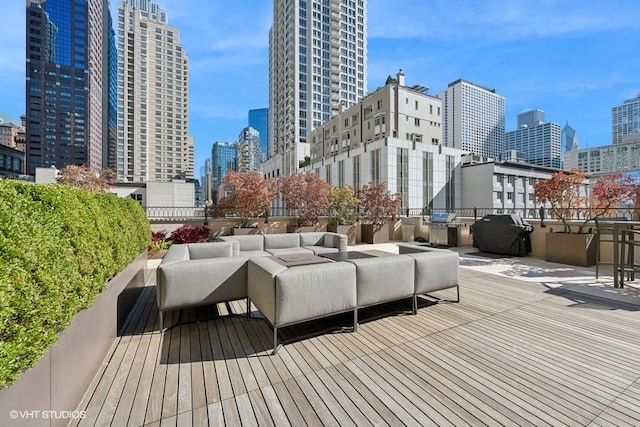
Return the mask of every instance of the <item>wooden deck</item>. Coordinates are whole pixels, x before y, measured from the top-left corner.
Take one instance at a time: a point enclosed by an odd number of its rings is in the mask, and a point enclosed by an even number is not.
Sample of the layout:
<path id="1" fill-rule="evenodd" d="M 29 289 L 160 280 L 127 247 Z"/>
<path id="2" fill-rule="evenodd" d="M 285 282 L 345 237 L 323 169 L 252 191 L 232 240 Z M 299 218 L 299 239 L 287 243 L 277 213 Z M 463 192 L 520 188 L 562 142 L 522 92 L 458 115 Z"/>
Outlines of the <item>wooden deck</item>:
<path id="1" fill-rule="evenodd" d="M 178 425 L 183 426 L 288 425 L 432 425 L 436 426 L 489 425 L 520 425 L 639 426 L 640 416 L 640 307 L 549 291 L 541 285 L 461 268 L 461 303 L 422 304 L 417 316 L 403 314 L 398 311 L 409 307 L 408 301 L 361 311 L 362 322 L 357 333 L 336 332 L 341 324 L 350 320 L 337 317 L 284 330 L 290 341 L 274 356 L 270 356 L 272 332 L 264 320 L 244 317 L 242 302 L 183 312 L 183 324 L 162 335 L 157 330 L 157 311 L 155 307 L 155 287 L 147 287 L 126 330 L 113 346 L 112 353 L 79 407 L 88 415 L 78 425 Z M 309 333 L 316 334 L 309 338 L 295 339 Z M 177 315 L 166 319 L 170 323 L 177 320 Z"/>

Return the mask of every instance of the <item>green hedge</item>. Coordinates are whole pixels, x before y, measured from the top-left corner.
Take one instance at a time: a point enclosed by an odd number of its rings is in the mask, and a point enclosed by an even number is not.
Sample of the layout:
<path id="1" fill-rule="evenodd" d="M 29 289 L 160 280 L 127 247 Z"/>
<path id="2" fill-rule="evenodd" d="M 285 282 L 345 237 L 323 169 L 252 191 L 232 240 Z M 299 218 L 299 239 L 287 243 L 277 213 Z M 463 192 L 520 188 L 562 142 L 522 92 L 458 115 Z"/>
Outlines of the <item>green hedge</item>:
<path id="1" fill-rule="evenodd" d="M 90 306 L 98 295 L 105 289 L 107 281 L 121 271 L 146 248 L 150 239 L 150 226 L 142 208 L 133 199 L 122 199 L 112 194 L 99 194 L 61 185 L 41 185 L 0 179 L 0 388 L 11 385 L 23 371 L 34 365 L 72 320 L 78 312 Z"/>

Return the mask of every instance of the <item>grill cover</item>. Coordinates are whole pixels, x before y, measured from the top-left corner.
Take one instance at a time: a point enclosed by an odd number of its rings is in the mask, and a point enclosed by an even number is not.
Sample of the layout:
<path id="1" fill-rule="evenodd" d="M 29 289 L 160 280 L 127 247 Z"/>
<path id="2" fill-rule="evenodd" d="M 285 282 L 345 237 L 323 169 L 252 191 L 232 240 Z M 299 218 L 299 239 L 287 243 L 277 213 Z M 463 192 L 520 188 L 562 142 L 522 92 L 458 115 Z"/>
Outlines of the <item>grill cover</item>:
<path id="1" fill-rule="evenodd" d="M 505 215 L 489 214 L 474 223 L 471 227 L 471 231 L 473 234 L 473 246 L 484 252 L 509 255 L 524 256 L 531 252 L 531 244 L 530 235 L 533 230 L 531 225 L 517 214 Z"/>

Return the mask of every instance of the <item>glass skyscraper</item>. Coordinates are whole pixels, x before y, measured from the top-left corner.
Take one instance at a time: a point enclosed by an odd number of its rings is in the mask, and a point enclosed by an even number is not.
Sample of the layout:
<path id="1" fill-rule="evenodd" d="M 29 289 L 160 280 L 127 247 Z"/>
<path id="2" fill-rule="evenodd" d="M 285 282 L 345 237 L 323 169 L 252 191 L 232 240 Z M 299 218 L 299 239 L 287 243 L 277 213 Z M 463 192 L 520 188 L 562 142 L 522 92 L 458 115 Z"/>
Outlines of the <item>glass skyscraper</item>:
<path id="1" fill-rule="evenodd" d="M 507 150 L 516 150 L 524 155 L 525 161 L 532 164 L 560 169 L 563 164 L 563 153 L 561 137 L 561 129 L 559 124 L 550 122 L 545 122 L 545 112 L 537 109 L 524 112 L 518 115 L 518 128 L 513 131 L 505 132 L 505 142 Z"/>
<path id="2" fill-rule="evenodd" d="M 215 141 L 212 147 L 211 164 L 211 176 L 213 200 L 216 204 L 220 198 L 218 195 L 218 189 L 228 170 L 237 170 L 237 148 L 236 144 L 230 143 L 219 142 Z"/>
<path id="3" fill-rule="evenodd" d="M 366 92 L 367 70 L 367 0 L 274 0 L 273 21 L 269 36 L 269 138 L 273 145 L 269 153 L 282 155 L 282 171 L 285 176 L 296 173 L 300 162 L 309 154 L 310 137 L 312 130 L 340 112 L 342 108 L 349 108 L 363 98 Z"/>
<path id="4" fill-rule="evenodd" d="M 103 67 L 108 37 L 107 19 L 109 0 L 28 0 L 26 8 L 26 91 L 27 173 L 33 175 L 37 167 L 55 166 L 59 168 L 72 164 L 86 164 L 90 167 L 103 167 L 109 163 L 104 157 L 103 130 L 109 110 L 105 107 L 109 85 L 108 67 Z"/>
<path id="5" fill-rule="evenodd" d="M 268 108 L 257 109 L 249 110 L 248 115 L 248 126 L 258 131 L 259 133 L 259 144 L 263 154 L 263 159 L 267 159 L 269 157 L 268 146 L 268 141 L 269 137 L 268 130 Z"/>

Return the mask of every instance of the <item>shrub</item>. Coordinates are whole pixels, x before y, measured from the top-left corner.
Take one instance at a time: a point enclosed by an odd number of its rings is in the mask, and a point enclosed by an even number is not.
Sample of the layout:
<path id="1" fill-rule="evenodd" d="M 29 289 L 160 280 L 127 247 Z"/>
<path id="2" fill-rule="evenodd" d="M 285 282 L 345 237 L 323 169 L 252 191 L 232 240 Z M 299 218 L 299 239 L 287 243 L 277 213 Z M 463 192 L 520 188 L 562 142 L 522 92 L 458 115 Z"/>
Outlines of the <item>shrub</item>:
<path id="1" fill-rule="evenodd" d="M 210 235 L 210 229 L 204 226 L 195 226 L 185 225 L 177 229 L 172 232 L 170 237 L 173 242 L 178 244 L 191 243 L 203 243 L 209 241 Z"/>
<path id="2" fill-rule="evenodd" d="M 355 221 L 357 217 L 360 200 L 355 195 L 354 189 L 350 186 L 343 187 L 332 187 L 329 192 L 330 210 L 330 215 L 329 222 L 338 225 L 352 225 Z"/>
<path id="3" fill-rule="evenodd" d="M 162 249 L 167 249 L 172 245 L 172 241 L 167 235 L 165 231 L 160 231 L 156 232 L 152 232 L 151 236 L 151 240 L 148 246 L 148 250 L 155 251 L 164 250 Z"/>
<path id="4" fill-rule="evenodd" d="M 121 271 L 146 248 L 151 236 L 148 220 L 139 204 L 131 199 L 121 199 L 112 194 L 100 194 L 61 185 L 42 185 L 6 180 L 0 180 L 0 321 L 0 389 L 9 385 L 24 371 L 35 364 L 73 319 L 78 312 L 89 307 L 106 286 L 108 280 Z"/>

